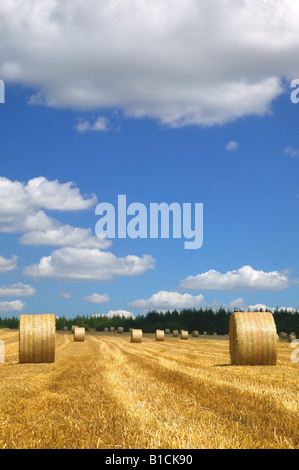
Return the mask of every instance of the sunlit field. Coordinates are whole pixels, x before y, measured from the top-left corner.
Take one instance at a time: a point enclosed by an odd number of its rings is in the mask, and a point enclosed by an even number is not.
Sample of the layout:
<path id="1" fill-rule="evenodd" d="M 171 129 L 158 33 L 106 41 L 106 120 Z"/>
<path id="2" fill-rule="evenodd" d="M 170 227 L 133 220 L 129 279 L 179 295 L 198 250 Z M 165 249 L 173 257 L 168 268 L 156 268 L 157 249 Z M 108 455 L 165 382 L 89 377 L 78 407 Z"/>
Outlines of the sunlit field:
<path id="1" fill-rule="evenodd" d="M 0 448 L 58 448 L 81 449 L 85 448 L 122 449 L 210 449 L 278 448 L 289 449 L 299 448 L 298 377 L 299 364 L 292 363 L 290 343 L 279 343 L 277 366 L 230 366 L 228 337 L 190 337 L 186 341 L 166 335 L 165 342 L 156 342 L 154 335 L 144 334 L 142 344 L 130 343 L 129 333 L 86 333 L 85 342 L 74 342 L 71 332 L 57 332 L 56 337 L 56 362 L 51 364 L 18 364 L 18 330 L 1 329 L 0 336 L 5 345 L 5 363 L 0 365 Z"/>

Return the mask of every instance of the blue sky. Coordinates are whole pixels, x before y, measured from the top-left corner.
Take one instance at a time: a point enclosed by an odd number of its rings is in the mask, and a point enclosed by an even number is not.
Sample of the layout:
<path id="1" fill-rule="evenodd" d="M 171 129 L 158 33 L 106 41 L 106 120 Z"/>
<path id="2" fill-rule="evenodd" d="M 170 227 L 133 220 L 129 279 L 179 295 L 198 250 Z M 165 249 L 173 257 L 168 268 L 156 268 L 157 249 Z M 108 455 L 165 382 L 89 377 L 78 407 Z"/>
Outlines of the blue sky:
<path id="1" fill-rule="evenodd" d="M 24 313 L 53 313 L 70 317 L 79 314 L 106 314 L 121 310 L 135 315 L 154 308 L 160 310 L 189 307 L 254 308 L 258 306 L 299 308 L 298 220 L 299 196 L 298 179 L 299 152 L 298 123 L 299 104 L 291 103 L 291 80 L 299 76 L 294 63 L 294 41 L 298 39 L 298 7 L 291 1 L 282 2 L 280 8 L 266 1 L 243 10 L 231 0 L 227 8 L 240 22 L 232 35 L 223 3 L 190 2 L 183 7 L 174 3 L 171 14 L 165 2 L 109 2 L 111 9 L 106 10 L 94 2 L 42 2 L 32 0 L 28 8 L 33 9 L 29 21 L 24 2 L 18 1 L 0 6 L 0 19 L 4 25 L 0 34 L 0 77 L 5 83 L 5 103 L 0 105 L 0 316 Z M 114 239 L 106 244 L 95 236 L 95 206 L 101 202 L 109 202 L 117 208 L 117 197 L 126 194 L 128 203 L 139 202 L 149 208 L 150 203 L 203 203 L 203 246 L 196 250 L 185 250 L 183 239 Z"/>

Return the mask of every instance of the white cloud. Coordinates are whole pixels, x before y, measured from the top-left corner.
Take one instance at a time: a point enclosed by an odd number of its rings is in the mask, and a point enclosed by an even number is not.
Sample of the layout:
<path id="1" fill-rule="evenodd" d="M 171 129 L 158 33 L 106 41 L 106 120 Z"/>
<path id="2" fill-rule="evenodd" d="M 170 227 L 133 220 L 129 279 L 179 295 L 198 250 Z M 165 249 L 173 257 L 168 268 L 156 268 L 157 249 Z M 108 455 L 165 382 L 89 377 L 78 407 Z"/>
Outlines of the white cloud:
<path id="1" fill-rule="evenodd" d="M 108 0 L 104 2 L 75 0 L 55 1 L 19 0 L 14 2 L 2 1 L 0 5 L 1 43 L 0 75 L 8 84 L 12 82 L 31 86 L 37 90 L 31 101 L 57 107 L 70 107 L 83 110 L 113 108 L 122 109 L 126 115 L 138 117 L 149 116 L 169 125 L 202 124 L 206 125 L 225 122 L 252 114 L 262 115 L 270 111 L 272 101 L 282 93 L 281 77 L 293 78 L 299 75 L 298 62 L 293 58 L 297 56 L 299 5 L 293 0 L 270 1 L 234 0 L 212 0 L 199 2 L 195 0 Z"/>
<path id="2" fill-rule="evenodd" d="M 97 118 L 97 120 L 92 123 L 87 120 L 80 120 L 76 126 L 75 127 L 78 132 L 82 133 L 96 131 L 107 131 L 108 129 L 109 120 L 106 118 L 102 116 L 101 116 Z"/>
<path id="3" fill-rule="evenodd" d="M 19 300 L 14 300 L 16 301 L 8 301 L 0 302 L 0 312 L 17 311 L 22 311 L 26 304 Z"/>
<path id="4" fill-rule="evenodd" d="M 204 303 L 203 295 L 193 296 L 187 293 L 183 294 L 176 292 L 163 291 L 159 291 L 151 296 L 149 299 L 141 299 L 130 302 L 128 306 L 132 308 L 137 308 L 147 310 L 153 309 L 160 310 L 166 310 L 201 307 Z"/>
<path id="5" fill-rule="evenodd" d="M 29 180 L 27 184 L 0 177 L 0 232 L 9 233 L 23 233 L 20 239 L 21 244 L 34 245 L 63 246 L 74 246 L 82 248 L 99 248 L 104 249 L 110 247 L 112 243 L 109 239 L 100 239 L 92 235 L 91 229 L 81 228 L 63 224 L 59 221 L 48 216 L 42 209 L 62 211 L 86 210 L 96 203 L 96 196 L 84 198 L 72 182 L 60 183 L 56 180 L 50 181 L 43 177 L 36 178 Z"/>
<path id="6" fill-rule="evenodd" d="M 239 143 L 235 141 L 231 141 L 229 142 L 228 142 L 226 146 L 226 150 L 230 151 L 234 151 L 239 147 Z"/>
<path id="7" fill-rule="evenodd" d="M 109 301 L 109 296 L 106 294 L 101 294 L 95 293 L 90 296 L 87 296 L 82 299 L 86 301 L 86 302 L 96 304 L 104 303 Z"/>
<path id="8" fill-rule="evenodd" d="M 18 283 L 6 286 L 0 286 L 0 297 L 18 297 L 23 296 L 27 297 L 35 295 L 36 289 L 30 285 L 21 283 L 22 282 L 18 282 Z"/>
<path id="9" fill-rule="evenodd" d="M 98 238 L 92 235 L 91 229 L 82 228 L 69 226 L 70 225 L 62 225 L 43 231 L 38 230 L 26 233 L 21 236 L 20 240 L 21 244 L 34 245 L 63 246 L 71 246 L 81 248 L 99 248 L 104 249 L 110 247 L 112 243 L 111 240 Z"/>
<path id="10" fill-rule="evenodd" d="M 23 270 L 24 275 L 39 279 L 46 278 L 59 280 L 88 281 L 96 280 L 98 281 L 109 280 L 114 276 L 130 276 L 143 274 L 146 270 L 154 268 L 154 261 L 152 257 L 148 255 L 144 255 L 140 257 L 133 255 L 128 255 L 122 258 L 118 258 L 113 254 L 109 252 L 103 252 L 97 249 L 88 249 L 70 247 L 66 247 L 53 251 L 50 256 L 44 256 L 38 264 L 30 265 Z"/>
<path id="11" fill-rule="evenodd" d="M 64 211 L 70 211 L 85 210 L 90 208 L 96 203 L 96 199 L 94 195 L 85 199 L 80 193 L 79 189 L 75 187 L 73 182 L 61 183 L 56 180 L 52 181 L 48 181 L 45 177 L 37 177 L 30 180 L 26 183 L 16 181 L 12 181 L 5 177 L 0 177 L 0 221 L 10 221 L 17 215 L 31 214 L 35 215 L 36 211 L 42 209 Z"/>
<path id="12" fill-rule="evenodd" d="M 0 273 L 3 272 L 5 273 L 6 272 L 13 270 L 17 268 L 17 256 L 14 255 L 10 258 L 6 258 L 2 256 L 0 256 Z"/>
<path id="13" fill-rule="evenodd" d="M 110 311 L 106 314 L 94 314 L 91 316 L 98 317 L 105 317 L 112 318 L 118 316 L 129 318 L 134 318 L 133 312 L 132 314 L 131 312 L 124 310 L 108 310 Z"/>
<path id="14" fill-rule="evenodd" d="M 61 298 L 70 299 L 72 297 L 72 293 L 71 291 L 61 290 L 59 291 L 59 295 Z"/>
<path id="15" fill-rule="evenodd" d="M 287 155 L 288 153 L 291 157 L 295 157 L 299 156 L 299 148 L 295 148 L 291 146 L 288 146 L 284 148 L 284 151 Z"/>
<path id="16" fill-rule="evenodd" d="M 194 276 L 190 276 L 180 281 L 179 288 L 197 290 L 242 290 L 246 289 L 255 290 L 282 290 L 290 286 L 290 282 L 287 271 L 279 271 L 265 272 L 261 270 L 256 270 L 249 266 L 244 266 L 238 270 L 228 271 L 227 273 L 223 274 L 215 270 L 211 270 L 207 272 Z"/>

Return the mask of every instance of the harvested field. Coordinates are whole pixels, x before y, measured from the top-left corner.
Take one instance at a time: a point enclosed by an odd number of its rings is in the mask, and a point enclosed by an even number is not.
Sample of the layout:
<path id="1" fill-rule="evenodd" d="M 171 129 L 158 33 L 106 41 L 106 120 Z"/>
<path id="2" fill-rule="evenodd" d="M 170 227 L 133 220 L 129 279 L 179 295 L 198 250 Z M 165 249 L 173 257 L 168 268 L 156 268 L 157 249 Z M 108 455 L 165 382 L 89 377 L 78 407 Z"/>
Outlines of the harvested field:
<path id="1" fill-rule="evenodd" d="M 288 343 L 278 343 L 277 366 L 230 366 L 229 343 L 227 337 L 211 337 L 204 335 L 184 341 L 168 335 L 163 343 L 155 341 L 155 335 L 143 334 L 142 344 L 130 343 L 130 334 L 114 335 L 102 332 L 89 333 L 83 342 L 74 342 L 70 332 L 60 332 L 56 334 L 56 362 L 40 364 L 18 364 L 18 331 L 1 329 L 0 336 L 5 345 L 5 363 L 0 365 L 0 448 L 49 448 L 160 449 L 184 449 L 275 448 L 290 449 L 299 448 L 298 377 L 298 364 L 291 363 L 290 356 L 293 350 Z"/>

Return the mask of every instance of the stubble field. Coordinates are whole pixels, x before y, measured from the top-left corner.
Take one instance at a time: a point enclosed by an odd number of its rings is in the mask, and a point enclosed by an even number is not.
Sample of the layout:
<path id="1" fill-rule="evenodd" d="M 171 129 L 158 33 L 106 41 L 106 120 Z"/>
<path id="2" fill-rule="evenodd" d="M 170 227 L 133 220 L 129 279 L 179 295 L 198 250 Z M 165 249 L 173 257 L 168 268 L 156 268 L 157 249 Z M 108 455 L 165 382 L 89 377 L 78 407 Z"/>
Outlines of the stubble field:
<path id="1" fill-rule="evenodd" d="M 130 343 L 129 333 L 87 333 L 84 342 L 74 342 L 71 332 L 57 332 L 56 337 L 56 362 L 51 364 L 18 364 L 18 331 L 3 329 L 0 333 L 0 339 L 5 343 L 5 363 L 0 365 L 0 448 L 53 449 L 235 449 L 273 448 L 299 449 L 298 376 L 298 364 L 292 363 L 290 358 L 292 350 L 288 343 L 279 343 L 277 366 L 230 366 L 228 337 L 203 337 L 184 340 L 167 336 L 165 342 L 156 342 L 153 335 L 144 335 L 142 344 Z"/>

